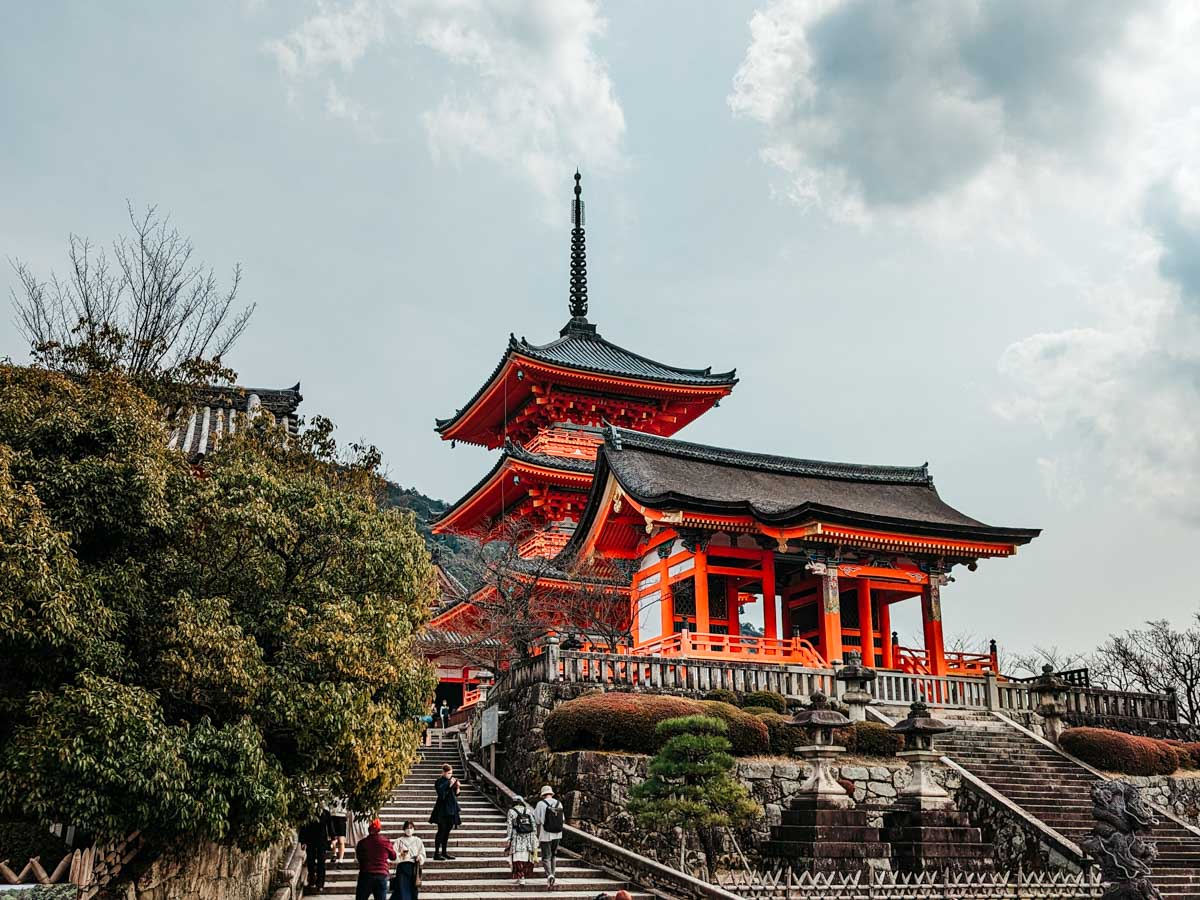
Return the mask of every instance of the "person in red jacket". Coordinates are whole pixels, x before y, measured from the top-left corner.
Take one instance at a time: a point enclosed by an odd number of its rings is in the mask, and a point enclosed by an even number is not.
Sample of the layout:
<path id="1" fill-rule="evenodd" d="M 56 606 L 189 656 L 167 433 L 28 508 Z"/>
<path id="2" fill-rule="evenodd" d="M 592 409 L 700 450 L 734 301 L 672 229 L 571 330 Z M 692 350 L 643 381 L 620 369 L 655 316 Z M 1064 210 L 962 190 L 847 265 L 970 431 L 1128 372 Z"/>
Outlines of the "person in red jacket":
<path id="1" fill-rule="evenodd" d="M 355 895 L 357 900 L 366 900 L 371 897 L 375 900 L 387 900 L 388 885 L 391 868 L 390 862 L 398 857 L 391 841 L 382 834 L 382 824 L 378 818 L 370 823 L 367 836 L 358 841 L 356 848 L 356 857 L 359 868 Z"/>

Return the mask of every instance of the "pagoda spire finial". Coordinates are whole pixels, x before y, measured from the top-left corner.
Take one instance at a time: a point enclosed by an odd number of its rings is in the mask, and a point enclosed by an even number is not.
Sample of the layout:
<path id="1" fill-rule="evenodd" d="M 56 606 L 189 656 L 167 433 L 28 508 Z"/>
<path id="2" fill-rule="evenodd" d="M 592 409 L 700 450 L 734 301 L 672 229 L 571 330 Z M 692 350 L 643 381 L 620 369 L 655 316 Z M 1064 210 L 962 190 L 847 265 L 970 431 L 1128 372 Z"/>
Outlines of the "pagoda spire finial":
<path id="1" fill-rule="evenodd" d="M 572 318 L 586 321 L 588 309 L 585 236 L 584 225 L 584 203 L 581 197 L 581 176 L 577 168 L 574 178 L 575 182 L 572 209 L 571 263 L 569 308 Z"/>

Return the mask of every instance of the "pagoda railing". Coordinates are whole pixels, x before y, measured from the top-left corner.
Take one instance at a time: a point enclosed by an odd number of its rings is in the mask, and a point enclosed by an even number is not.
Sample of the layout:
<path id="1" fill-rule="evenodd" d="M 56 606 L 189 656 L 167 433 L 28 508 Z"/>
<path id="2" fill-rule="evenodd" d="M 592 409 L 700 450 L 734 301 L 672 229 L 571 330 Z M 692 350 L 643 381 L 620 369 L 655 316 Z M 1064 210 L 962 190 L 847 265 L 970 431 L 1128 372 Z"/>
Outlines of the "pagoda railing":
<path id="1" fill-rule="evenodd" d="M 632 654 L 646 656 L 680 656 L 692 659 L 706 659 L 727 660 L 733 657 L 751 657 L 746 661 L 758 664 L 765 663 L 793 664 L 817 668 L 826 668 L 826 662 L 808 640 L 800 638 L 773 638 L 757 636 L 699 633 L 684 631 L 643 642 L 633 648 Z"/>
<path id="2" fill-rule="evenodd" d="M 943 655 L 948 673 L 972 676 L 980 676 L 989 671 L 998 673 L 996 656 L 990 652 L 945 651 Z M 904 672 L 919 674 L 927 674 L 930 670 L 928 655 L 924 649 L 904 647 L 897 644 L 894 651 L 898 666 Z"/>

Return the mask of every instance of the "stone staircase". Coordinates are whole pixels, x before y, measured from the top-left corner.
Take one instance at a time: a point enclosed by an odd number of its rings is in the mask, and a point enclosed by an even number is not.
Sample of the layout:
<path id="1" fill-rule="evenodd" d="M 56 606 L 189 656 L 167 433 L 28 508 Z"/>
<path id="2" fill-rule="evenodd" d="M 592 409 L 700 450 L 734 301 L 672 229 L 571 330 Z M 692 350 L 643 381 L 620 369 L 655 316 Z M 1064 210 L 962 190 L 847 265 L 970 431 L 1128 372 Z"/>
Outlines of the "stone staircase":
<path id="1" fill-rule="evenodd" d="M 460 758 L 454 745 L 448 742 L 443 746 L 423 747 L 419 761 L 382 810 L 383 834 L 393 838 L 400 834 L 402 822 L 412 820 L 426 847 L 427 858 L 419 891 L 422 900 L 518 900 L 548 895 L 565 900 L 591 900 L 600 892 L 612 894 L 621 889 L 629 889 L 636 900 L 651 900 L 652 894 L 635 892 L 624 882 L 560 849 L 557 867 L 557 883 L 550 893 L 540 863 L 535 867 L 535 876 L 522 887 L 510 877 L 511 865 L 504 851 L 506 832 L 506 814 L 492 805 L 475 786 L 463 781 L 459 799 L 463 825 L 452 832 L 449 847 L 453 860 L 433 861 L 432 852 L 435 828 L 427 822 L 435 798 L 434 785 L 444 763 L 452 765 L 458 778 L 463 779 Z M 351 844 L 342 869 L 329 868 L 322 897 L 353 898 L 358 871 Z"/>
<path id="2" fill-rule="evenodd" d="M 992 713 L 945 710 L 936 714 L 958 726 L 956 731 L 938 738 L 937 749 L 1031 815 L 1077 845 L 1093 828 L 1091 789 L 1098 777 L 1081 765 Z M 1159 852 L 1150 880 L 1166 898 L 1200 898 L 1200 837 L 1174 821 L 1161 816 L 1151 835 Z"/>

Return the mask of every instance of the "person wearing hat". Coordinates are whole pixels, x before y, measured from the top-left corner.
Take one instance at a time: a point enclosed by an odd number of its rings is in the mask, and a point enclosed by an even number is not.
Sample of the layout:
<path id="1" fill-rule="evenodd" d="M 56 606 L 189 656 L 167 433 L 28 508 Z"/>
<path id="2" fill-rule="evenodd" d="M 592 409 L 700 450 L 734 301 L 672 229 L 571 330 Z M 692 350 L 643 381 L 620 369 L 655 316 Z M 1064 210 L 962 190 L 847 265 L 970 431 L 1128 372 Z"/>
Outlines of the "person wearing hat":
<path id="1" fill-rule="evenodd" d="M 367 836 L 358 841 L 356 847 L 356 854 L 359 870 L 355 894 L 356 900 L 366 900 L 369 896 L 375 900 L 387 900 L 389 877 L 391 873 L 391 861 L 397 859 L 397 853 L 391 841 L 382 834 L 382 822 L 377 818 L 370 822 Z"/>
<path id="2" fill-rule="evenodd" d="M 535 857 L 537 850 L 537 826 L 533 811 L 528 806 L 523 797 L 517 796 L 507 814 L 507 830 L 505 850 L 510 856 L 512 878 L 517 880 L 519 885 L 525 885 L 527 878 L 532 877 Z"/>
<path id="3" fill-rule="evenodd" d="M 553 789 L 548 785 L 544 785 L 539 792 L 540 799 L 535 810 L 535 818 L 538 828 L 538 838 L 548 887 L 553 891 L 556 881 L 556 860 L 557 850 L 562 837 L 564 826 L 564 811 L 562 805 L 554 796 Z"/>

